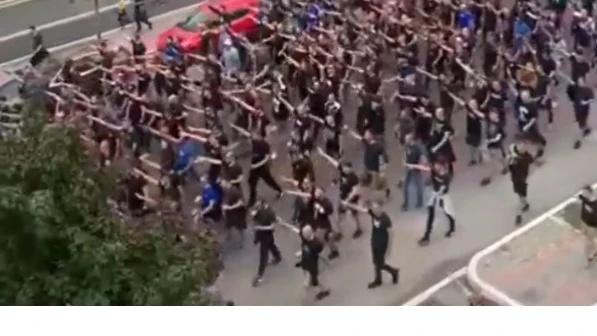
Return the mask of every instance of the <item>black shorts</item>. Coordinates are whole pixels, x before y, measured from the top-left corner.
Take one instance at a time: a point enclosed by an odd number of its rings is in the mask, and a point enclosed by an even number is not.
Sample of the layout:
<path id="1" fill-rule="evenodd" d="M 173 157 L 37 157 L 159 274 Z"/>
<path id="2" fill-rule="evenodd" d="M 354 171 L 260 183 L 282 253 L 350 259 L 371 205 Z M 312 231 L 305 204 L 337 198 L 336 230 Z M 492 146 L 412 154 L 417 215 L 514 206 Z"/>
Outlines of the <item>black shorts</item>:
<path id="1" fill-rule="evenodd" d="M 235 217 L 225 218 L 225 223 L 227 228 L 230 229 L 235 228 L 233 229 L 244 230 L 248 227 L 247 226 L 246 219 L 238 216 L 233 216 Z"/>
<path id="2" fill-rule="evenodd" d="M 513 181 L 513 189 L 516 194 L 521 197 L 526 198 L 527 196 L 527 191 L 528 183 L 527 185 L 526 181 Z"/>
<path id="3" fill-rule="evenodd" d="M 210 211 L 203 216 L 204 218 L 205 219 L 210 220 L 214 222 L 218 222 L 221 220 L 222 216 L 222 212 L 220 208 L 217 208 Z"/>
<path id="4" fill-rule="evenodd" d="M 314 265 L 313 267 L 310 267 L 304 270 L 309 274 L 309 281 L 308 285 L 311 287 L 315 287 L 319 286 L 319 274 L 318 265 Z"/>
<path id="5" fill-rule="evenodd" d="M 581 129 L 582 129 L 586 128 L 587 124 L 587 121 L 589 114 L 588 110 L 583 110 L 581 111 L 576 111 L 575 114 L 575 119 Z"/>

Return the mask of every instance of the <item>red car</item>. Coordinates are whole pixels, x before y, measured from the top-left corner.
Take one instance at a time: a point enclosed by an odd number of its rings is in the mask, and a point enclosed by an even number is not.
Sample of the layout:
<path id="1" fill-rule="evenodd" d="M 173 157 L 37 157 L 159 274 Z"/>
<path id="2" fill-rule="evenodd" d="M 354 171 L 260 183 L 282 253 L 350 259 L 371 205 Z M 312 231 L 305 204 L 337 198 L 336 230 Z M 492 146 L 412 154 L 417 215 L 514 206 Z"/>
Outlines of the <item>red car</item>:
<path id="1" fill-rule="evenodd" d="M 201 3 L 196 10 L 183 21 L 180 22 L 175 26 L 160 34 L 157 41 L 157 49 L 161 51 L 165 50 L 168 44 L 168 39 L 171 38 L 178 42 L 183 52 L 193 52 L 201 50 L 204 42 L 205 42 L 202 33 L 207 29 L 214 29 L 221 25 L 224 18 L 228 21 L 233 32 L 243 34 L 247 36 L 255 32 L 259 25 L 253 20 L 257 18 L 256 10 L 259 5 L 260 0 L 220 0 L 218 1 L 210 1 Z"/>

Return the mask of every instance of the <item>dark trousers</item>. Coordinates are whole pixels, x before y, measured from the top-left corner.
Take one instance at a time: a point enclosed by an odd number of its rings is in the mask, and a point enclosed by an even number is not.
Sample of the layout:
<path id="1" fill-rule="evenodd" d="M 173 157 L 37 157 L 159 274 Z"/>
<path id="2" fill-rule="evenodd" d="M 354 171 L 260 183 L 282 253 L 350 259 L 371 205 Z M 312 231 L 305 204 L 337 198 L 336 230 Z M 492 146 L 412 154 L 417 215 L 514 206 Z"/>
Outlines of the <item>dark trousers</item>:
<path id="1" fill-rule="evenodd" d="M 435 218 L 436 204 L 428 205 L 428 214 L 426 224 L 425 232 L 423 236 L 424 239 L 429 239 L 432 232 Z M 449 229 L 447 230 L 452 233 L 455 229 L 455 220 L 452 214 L 447 213 L 443 206 L 443 202 L 440 200 L 437 205 L 443 210 L 448 220 Z"/>
<path id="2" fill-rule="evenodd" d="M 262 277 L 265 271 L 269 258 L 269 254 L 271 253 L 274 259 L 279 261 L 281 259 L 281 255 L 279 250 L 275 243 L 275 241 L 272 233 L 271 237 L 266 237 L 268 238 L 262 239 L 259 243 L 259 260 L 258 271 L 257 273 L 258 277 Z"/>
<path id="3" fill-rule="evenodd" d="M 152 29 L 152 24 L 148 19 L 147 13 L 143 11 L 141 12 L 137 12 L 136 10 L 134 17 L 137 29 L 137 32 L 141 31 L 142 27 L 142 23 L 148 26 L 149 29 Z"/>
<path id="4" fill-rule="evenodd" d="M 45 59 L 49 56 L 49 52 L 43 47 L 34 52 L 29 61 L 32 67 L 36 67 L 38 65 Z"/>
<path id="5" fill-rule="evenodd" d="M 263 180 L 268 186 L 278 192 L 282 192 L 282 190 L 272 175 L 269 168 L 267 165 L 251 170 L 249 175 L 248 182 L 250 190 L 249 203 L 251 205 L 255 204 L 256 196 L 256 190 L 259 180 Z"/>
<path id="6" fill-rule="evenodd" d="M 390 274 L 394 273 L 397 269 L 387 264 L 385 260 L 385 255 L 387 251 L 387 248 L 377 248 L 373 247 L 372 250 L 373 261 L 375 274 L 374 282 L 382 282 L 382 273 L 381 275 L 382 270 L 387 272 Z"/>

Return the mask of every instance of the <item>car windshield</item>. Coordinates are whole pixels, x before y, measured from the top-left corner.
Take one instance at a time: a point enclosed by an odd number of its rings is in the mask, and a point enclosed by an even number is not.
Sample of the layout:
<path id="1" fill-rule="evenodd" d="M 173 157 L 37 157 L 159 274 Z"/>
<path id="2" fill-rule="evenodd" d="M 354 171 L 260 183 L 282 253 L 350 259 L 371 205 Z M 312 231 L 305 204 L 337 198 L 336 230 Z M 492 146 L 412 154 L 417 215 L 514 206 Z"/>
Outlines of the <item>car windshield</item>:
<path id="1" fill-rule="evenodd" d="M 198 30 L 200 26 L 204 25 L 208 28 L 212 28 L 219 23 L 218 19 L 201 11 L 197 11 L 197 12 L 187 17 L 185 21 L 179 23 L 178 26 L 184 30 L 193 31 Z"/>

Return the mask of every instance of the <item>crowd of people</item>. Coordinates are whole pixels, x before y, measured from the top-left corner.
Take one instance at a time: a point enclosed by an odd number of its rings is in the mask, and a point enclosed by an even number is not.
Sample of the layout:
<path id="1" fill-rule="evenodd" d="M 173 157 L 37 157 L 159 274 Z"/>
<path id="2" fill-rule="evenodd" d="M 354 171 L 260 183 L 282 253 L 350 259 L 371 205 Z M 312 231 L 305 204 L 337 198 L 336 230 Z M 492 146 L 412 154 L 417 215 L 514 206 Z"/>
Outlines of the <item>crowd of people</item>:
<path id="1" fill-rule="evenodd" d="M 223 226 L 242 237 L 251 219 L 255 243 L 260 246 L 259 266 L 253 284 L 260 285 L 271 253 L 275 264 L 283 259 L 273 236 L 277 222 L 297 228 L 302 245 L 297 266 L 303 269 L 319 300 L 331 294 L 319 277 L 319 260 L 339 258 L 340 244 L 350 216 L 355 227 L 352 237 L 357 239 L 364 233 L 362 214 L 371 219 L 371 247 L 374 275 L 369 289 L 382 285 L 382 271 L 388 272 L 394 285 L 399 281 L 399 269 L 385 263 L 392 246 L 392 219 L 383 206 L 396 182 L 403 191 L 402 211 L 427 207 L 426 229 L 418 244 L 429 245 L 438 209 L 447 217 L 446 238 L 456 234 L 457 220 L 450 198 L 456 157 L 453 145 L 455 129 L 462 130 L 469 150 L 468 165 L 486 165 L 487 175 L 479 182 L 484 187 L 500 175 L 509 175 L 520 205 L 514 222 L 519 226 L 528 207 L 527 180 L 532 164 L 540 164 L 548 146 L 539 119 L 545 118 L 551 128 L 558 103 L 556 90 L 564 84 L 579 126 L 578 140 L 571 146 L 577 150 L 591 130 L 587 122 L 594 93 L 585 81 L 597 57 L 591 1 L 570 5 L 563 1 L 541 3 L 530 0 L 518 0 L 506 6 L 499 0 L 484 1 L 420 0 L 381 1 L 377 0 L 277 0 L 260 2 L 250 13 L 259 30 L 247 37 L 231 30 L 225 7 L 209 7 L 220 24 L 201 30 L 206 47 L 198 53 L 184 53 L 174 38 L 160 54 L 149 54 L 138 35 L 132 41 L 130 61 L 116 62 L 118 51 L 104 42 L 96 48 L 101 62 L 81 73 L 75 60 L 67 60 L 47 92 L 54 102 L 49 111 L 51 121 L 77 124 L 84 139 L 99 152 L 101 168 L 126 159 L 130 170 L 121 200 L 132 215 L 143 216 L 151 207 L 165 202 L 181 212 L 193 208 L 194 221 L 209 226 Z M 272 143 L 273 138 L 286 140 L 290 177 L 272 174 L 272 165 L 278 156 Z M 340 198 L 332 197 L 312 160 L 316 155 L 337 172 L 334 184 Z M 277 197 L 296 197 L 294 215 L 284 219 L 275 210 Z M 404 163 L 405 173 L 401 181 L 388 182 L 385 170 L 390 158 Z M 362 142 L 362 161 L 354 160 L 343 150 L 348 137 Z M 351 97 L 357 97 L 356 122 L 348 123 Z M 276 194 L 268 199 L 257 186 L 261 180 Z M 454 114 L 466 114 L 466 125 L 452 125 Z M 573 12 L 571 22 L 562 19 L 568 8 Z M 431 191 L 425 205 L 426 184 Z"/>

